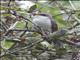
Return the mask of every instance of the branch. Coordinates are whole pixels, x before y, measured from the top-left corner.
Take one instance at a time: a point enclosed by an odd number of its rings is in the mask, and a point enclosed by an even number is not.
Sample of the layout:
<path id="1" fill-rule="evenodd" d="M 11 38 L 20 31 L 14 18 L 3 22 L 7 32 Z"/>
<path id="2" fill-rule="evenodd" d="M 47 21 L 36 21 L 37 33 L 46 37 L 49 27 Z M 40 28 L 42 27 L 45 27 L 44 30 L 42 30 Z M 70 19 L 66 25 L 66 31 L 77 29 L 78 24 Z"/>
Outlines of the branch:
<path id="1" fill-rule="evenodd" d="M 79 45 L 76 43 L 71 41 L 64 38 L 65 35 L 68 35 L 68 31 L 66 30 L 61 30 L 57 31 L 53 33 L 51 33 L 51 34 L 46 37 L 50 39 L 51 39 L 55 40 L 54 39 L 58 38 L 59 39 L 61 37 L 63 37 L 62 41 L 61 39 L 60 41 L 67 44 L 77 46 L 75 47 L 80 47 L 80 45 Z M 25 49 L 28 49 L 34 46 L 39 43 L 45 41 L 41 38 L 43 37 L 27 37 L 26 41 L 29 40 L 29 41 L 32 40 L 38 40 L 36 42 L 32 43 L 28 46 L 18 49 L 14 51 L 10 51 L 6 54 L 12 54 Z M 4 53 L 1 57 L 5 55 Z"/>
<path id="2" fill-rule="evenodd" d="M 47 37 L 45 36 L 40 37 L 42 39 L 42 38 L 48 38 L 46 39 L 47 42 L 47 39 L 52 41 L 52 40 L 56 40 L 59 39 L 62 42 L 70 45 L 78 46 L 79 47 L 79 45 L 76 44 L 76 43 L 66 39 L 66 38 L 64 38 L 66 36 L 72 33 L 68 33 L 68 30 L 59 30 L 59 31 L 54 32 L 49 35 Z M 33 40 L 38 39 L 39 40 L 37 37 L 34 37 L 35 39 L 32 38 Z M 33 30 L 26 30 L 30 32 L 30 31 L 32 32 Z M 20 31 L 23 31 L 23 30 L 20 30 Z M 63 39 L 60 38 L 62 37 Z M 18 31 L 19 31 L 19 30 Z M 28 38 L 28 37 L 27 37 Z M 61 40 L 60 39 L 61 39 Z"/>
<path id="3" fill-rule="evenodd" d="M 3 35 L 6 36 L 12 31 L 22 31 L 31 32 L 35 32 L 40 34 L 40 32 L 34 30 L 26 29 L 11 29 L 9 30 Z"/>
<path id="4" fill-rule="evenodd" d="M 75 13 L 80 11 L 80 10 L 71 10 L 73 11 L 69 11 L 62 13 L 54 15 L 53 16 L 53 17 L 65 14 L 71 14 L 69 13 L 74 14 L 75 14 Z"/>
<path id="5" fill-rule="evenodd" d="M 66 39 L 65 36 L 69 35 L 71 33 L 68 33 L 68 30 L 61 30 L 57 31 L 53 33 L 52 33 L 47 37 L 52 40 L 52 39 L 55 40 L 59 39 L 61 42 L 71 45 L 78 47 L 80 47 L 80 44 L 76 43 Z M 63 38 L 63 39 L 62 40 L 62 38 Z"/>
<path id="6" fill-rule="evenodd" d="M 41 42 L 45 40 L 37 38 L 36 38 L 33 37 L 34 40 L 38 40 L 38 41 L 33 43 L 28 46 L 18 49 L 14 51 L 10 51 L 5 54 L 7 55 L 8 54 L 12 54 L 25 49 L 28 49 Z M 6 55 L 4 54 L 3 53 L 0 57 L 0 58 Z M 32 38 L 28 40 L 30 40 L 33 38 L 31 37 Z"/>

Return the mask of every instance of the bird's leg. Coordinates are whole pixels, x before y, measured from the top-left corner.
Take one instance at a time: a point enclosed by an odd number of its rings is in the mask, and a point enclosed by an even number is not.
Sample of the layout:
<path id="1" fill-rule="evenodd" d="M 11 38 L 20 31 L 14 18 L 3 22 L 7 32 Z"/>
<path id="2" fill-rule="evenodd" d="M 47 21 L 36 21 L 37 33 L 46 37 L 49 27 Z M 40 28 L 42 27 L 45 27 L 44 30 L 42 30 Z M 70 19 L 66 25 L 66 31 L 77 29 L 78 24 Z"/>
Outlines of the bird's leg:
<path id="1" fill-rule="evenodd" d="M 46 37 L 47 33 L 41 28 L 41 32 L 42 36 Z"/>

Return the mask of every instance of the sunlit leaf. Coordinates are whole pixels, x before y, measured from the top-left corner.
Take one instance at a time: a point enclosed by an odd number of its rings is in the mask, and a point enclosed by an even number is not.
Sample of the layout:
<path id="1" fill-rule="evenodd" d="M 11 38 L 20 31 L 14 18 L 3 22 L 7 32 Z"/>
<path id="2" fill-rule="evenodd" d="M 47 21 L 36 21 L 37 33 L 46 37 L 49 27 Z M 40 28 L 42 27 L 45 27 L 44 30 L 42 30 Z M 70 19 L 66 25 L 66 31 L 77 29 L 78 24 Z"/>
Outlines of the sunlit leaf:
<path id="1" fill-rule="evenodd" d="M 28 12 L 30 13 L 34 11 L 37 7 L 36 5 L 33 5 L 29 10 Z"/>
<path id="2" fill-rule="evenodd" d="M 8 40 L 3 40 L 1 43 L 2 48 L 7 49 L 9 49 L 14 43 L 15 42 L 6 41 Z"/>
<path id="3" fill-rule="evenodd" d="M 62 16 L 61 15 L 57 16 L 54 15 L 60 14 L 60 10 L 58 8 L 54 8 L 46 6 L 45 6 L 41 8 L 42 7 L 38 5 L 40 4 L 36 4 L 39 6 L 37 7 L 42 9 L 40 9 L 41 13 L 46 13 L 46 12 L 50 13 L 53 17 L 53 19 L 55 19 L 60 29 L 61 28 L 66 26 L 66 22 L 64 21 Z"/>
<path id="4" fill-rule="evenodd" d="M 25 26 L 25 22 L 21 21 L 19 21 L 16 26 L 16 28 L 23 29 Z"/>

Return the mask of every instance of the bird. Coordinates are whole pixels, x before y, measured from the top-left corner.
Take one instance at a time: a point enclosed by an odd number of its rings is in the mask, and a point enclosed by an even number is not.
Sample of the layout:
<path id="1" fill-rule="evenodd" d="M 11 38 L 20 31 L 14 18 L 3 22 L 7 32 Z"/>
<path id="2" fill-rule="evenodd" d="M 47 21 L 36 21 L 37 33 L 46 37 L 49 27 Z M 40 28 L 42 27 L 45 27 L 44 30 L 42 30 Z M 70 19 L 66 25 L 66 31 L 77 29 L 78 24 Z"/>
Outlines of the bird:
<path id="1" fill-rule="evenodd" d="M 58 31 L 58 27 L 57 22 L 53 19 L 51 15 L 46 13 L 40 13 L 36 14 L 33 14 L 32 21 L 33 25 L 32 23 L 32 30 L 34 30 L 42 33 L 40 33 L 41 35 L 41 37 L 42 35 L 44 40 L 45 40 L 50 44 L 54 44 L 56 47 L 61 48 L 63 47 L 63 43 L 58 40 L 49 40 L 48 37 L 50 34 L 51 33 L 55 33 L 53 32 Z M 62 34 L 64 34 L 64 31 L 61 31 Z"/>
<path id="2" fill-rule="evenodd" d="M 44 35 L 49 35 L 50 33 L 52 33 L 58 30 L 58 26 L 55 20 L 52 17 L 50 14 L 47 14 L 47 13 L 38 13 L 38 14 L 33 14 L 32 22 L 33 24 L 32 24 L 32 29 L 39 32 L 41 32 L 41 35 L 45 36 Z M 34 24 L 36 24 L 34 25 Z M 37 25 L 35 26 L 35 25 Z"/>

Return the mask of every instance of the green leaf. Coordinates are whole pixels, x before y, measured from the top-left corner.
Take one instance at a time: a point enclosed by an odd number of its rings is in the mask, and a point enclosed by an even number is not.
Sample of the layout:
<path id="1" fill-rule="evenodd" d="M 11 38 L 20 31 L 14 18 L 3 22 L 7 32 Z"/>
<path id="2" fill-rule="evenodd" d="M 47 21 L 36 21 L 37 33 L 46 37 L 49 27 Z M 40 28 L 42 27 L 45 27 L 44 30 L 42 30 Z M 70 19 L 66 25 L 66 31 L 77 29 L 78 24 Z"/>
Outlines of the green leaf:
<path id="1" fill-rule="evenodd" d="M 29 10 L 28 12 L 30 13 L 34 11 L 37 7 L 36 5 L 33 5 Z"/>
<path id="2" fill-rule="evenodd" d="M 65 27 L 66 23 L 63 19 L 64 18 L 60 15 L 58 16 L 54 16 L 60 13 L 60 10 L 57 8 L 49 8 L 50 10 L 51 15 L 52 13 L 53 19 L 55 19 L 59 27 L 60 28 Z"/>
<path id="3" fill-rule="evenodd" d="M 11 16 L 11 14 L 0 14 L 3 15 L 4 17 L 8 16 Z"/>
<path id="4" fill-rule="evenodd" d="M 19 21 L 16 26 L 16 28 L 23 29 L 25 26 L 25 22 L 21 21 Z"/>
<path id="5" fill-rule="evenodd" d="M 0 10 L 7 10 L 7 8 L 3 6 L 0 5 Z"/>
<path id="6" fill-rule="evenodd" d="M 59 8 L 54 8 L 46 6 L 42 8 L 40 10 L 42 14 L 43 13 L 49 12 L 52 16 L 56 16 L 52 18 L 57 22 L 57 23 L 59 27 L 60 28 L 61 28 L 65 27 L 67 23 L 64 21 L 62 16 L 61 15 L 57 16 L 54 15 L 60 14 L 60 12 Z M 38 7 L 40 8 L 40 6 Z"/>
<path id="7" fill-rule="evenodd" d="M 1 46 L 5 49 L 8 49 L 15 43 L 10 41 L 4 40 L 1 42 Z"/>

